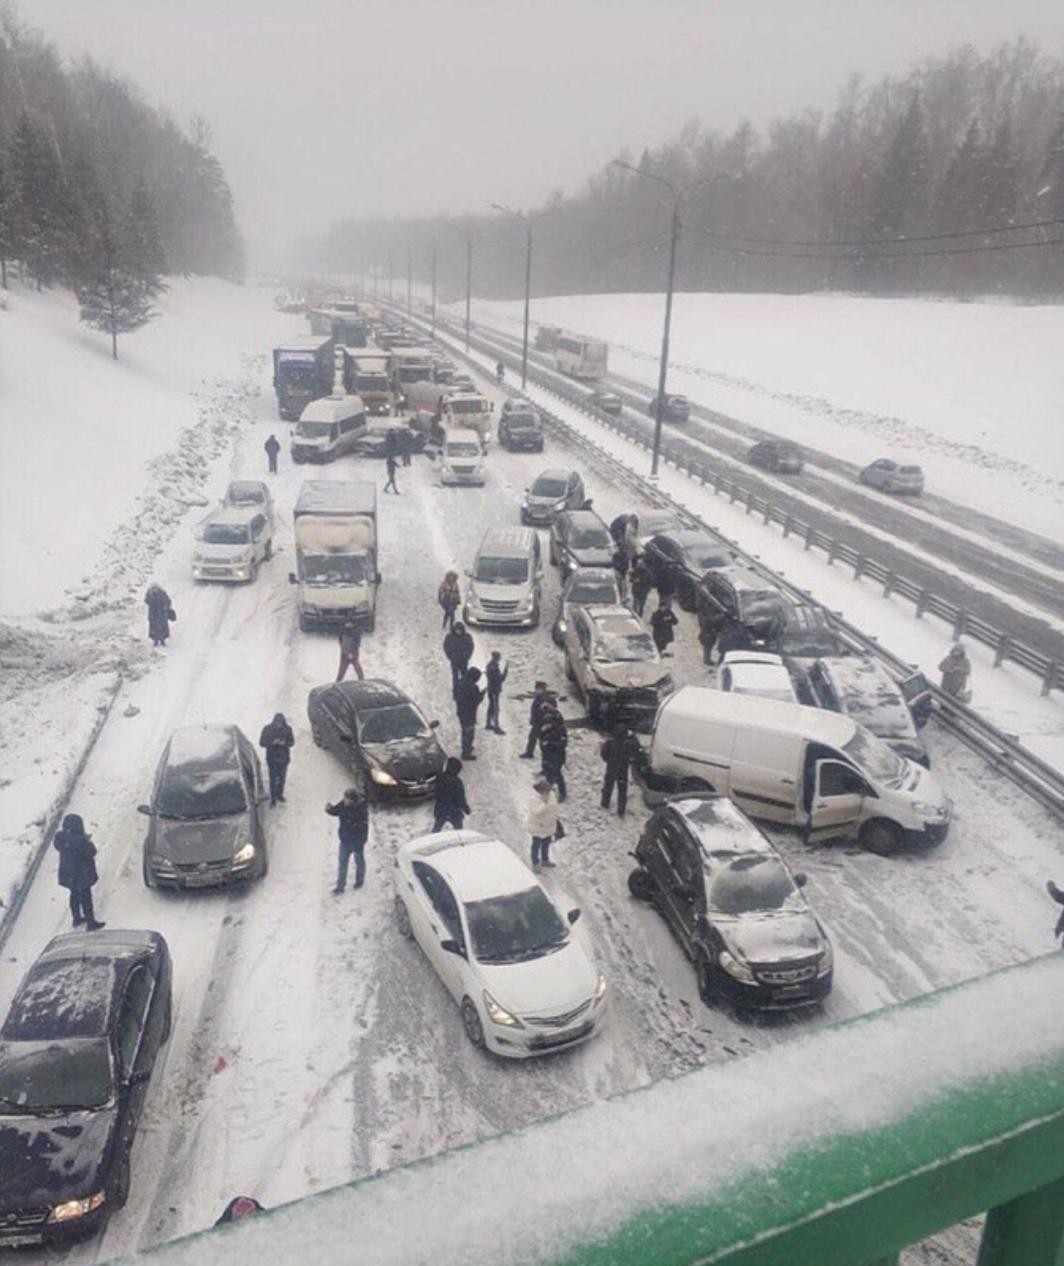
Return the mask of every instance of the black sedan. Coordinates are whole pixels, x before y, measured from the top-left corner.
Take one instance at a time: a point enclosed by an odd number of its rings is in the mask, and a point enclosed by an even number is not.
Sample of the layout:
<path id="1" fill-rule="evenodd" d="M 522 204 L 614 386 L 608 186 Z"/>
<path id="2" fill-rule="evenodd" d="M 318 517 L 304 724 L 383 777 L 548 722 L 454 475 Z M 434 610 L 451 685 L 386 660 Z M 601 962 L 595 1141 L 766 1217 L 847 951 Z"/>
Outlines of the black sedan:
<path id="1" fill-rule="evenodd" d="M 401 427 L 393 425 L 384 427 L 371 427 L 354 443 L 353 450 L 357 455 L 384 460 L 391 444 L 391 451 L 397 455 L 403 451 L 404 445 L 409 453 L 421 453 L 425 449 L 427 437 L 424 432 L 407 426 Z"/>
<path id="2" fill-rule="evenodd" d="M 159 1048 L 170 1037 L 172 971 L 169 951 L 162 935 L 149 931 L 109 929 L 105 932 L 67 934 L 53 938 L 22 981 L 0 1032 L 0 1248 L 68 1243 L 99 1230 L 128 1199 L 132 1146 Z"/>
<path id="3" fill-rule="evenodd" d="M 621 414 L 623 405 L 620 396 L 608 391 L 596 389 L 588 394 L 587 404 L 593 408 L 610 416 L 617 416 Z"/>
<path id="4" fill-rule="evenodd" d="M 381 678 L 331 683 L 315 688 L 308 694 L 308 715 L 315 743 L 336 755 L 346 765 L 360 776 L 373 798 L 415 798 L 432 794 L 447 757 L 434 732 L 439 722 L 428 722 L 419 708 L 399 687 Z"/>
<path id="5" fill-rule="evenodd" d="M 690 416 L 690 404 L 686 396 L 679 394 L 666 394 L 663 406 L 660 397 L 655 397 L 648 403 L 648 412 L 651 417 L 656 419 L 660 413 L 663 422 L 686 423 Z"/>
<path id="6" fill-rule="evenodd" d="M 790 441 L 780 440 L 766 440 L 755 444 L 748 452 L 748 462 L 774 473 L 799 473 L 803 470 L 804 460 L 802 452 L 798 445 Z"/>
<path id="7" fill-rule="evenodd" d="M 685 611 L 694 611 L 696 603 L 696 586 L 706 572 L 734 564 L 735 556 L 727 545 L 704 532 L 693 529 L 681 529 L 652 536 L 645 544 L 644 559 L 656 578 L 663 576 L 669 581 L 680 605 Z"/>

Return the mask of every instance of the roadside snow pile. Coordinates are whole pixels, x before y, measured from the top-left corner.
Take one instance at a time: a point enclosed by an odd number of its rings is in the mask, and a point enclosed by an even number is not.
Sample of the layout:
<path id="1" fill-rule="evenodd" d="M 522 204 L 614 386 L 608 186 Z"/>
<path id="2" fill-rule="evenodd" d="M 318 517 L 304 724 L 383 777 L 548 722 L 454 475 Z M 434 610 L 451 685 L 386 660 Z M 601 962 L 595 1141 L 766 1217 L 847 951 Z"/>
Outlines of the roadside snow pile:
<path id="1" fill-rule="evenodd" d="M 925 467 L 928 489 L 1059 541 L 1064 520 L 1064 447 L 1056 441 L 1064 397 L 1064 307 L 874 298 L 839 295 L 747 295 L 677 294 L 672 327 L 670 387 L 703 405 L 862 466 L 880 455 L 916 461 Z M 659 356 L 663 300 L 660 294 L 549 297 L 532 301 L 533 320 L 601 337 L 610 343 L 610 370 L 646 384 L 649 398 Z M 476 318 L 520 338 L 521 304 L 478 301 Z"/>

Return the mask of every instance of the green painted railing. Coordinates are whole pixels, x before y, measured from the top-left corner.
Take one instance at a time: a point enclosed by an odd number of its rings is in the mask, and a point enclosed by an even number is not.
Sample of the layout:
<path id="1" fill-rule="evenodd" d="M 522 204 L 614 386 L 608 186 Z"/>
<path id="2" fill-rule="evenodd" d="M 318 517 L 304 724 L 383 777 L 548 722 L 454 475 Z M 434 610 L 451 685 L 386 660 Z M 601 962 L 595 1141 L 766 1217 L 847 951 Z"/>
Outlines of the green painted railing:
<path id="1" fill-rule="evenodd" d="M 222 1230 L 202 1233 L 146 1252 L 160 1266 L 301 1262 L 346 1266 L 659 1266 L 888 1266 L 901 1249 L 974 1215 L 987 1212 L 977 1266 L 1064 1266 L 1064 954 L 1056 954 L 729 1062 L 282 1207 Z"/>

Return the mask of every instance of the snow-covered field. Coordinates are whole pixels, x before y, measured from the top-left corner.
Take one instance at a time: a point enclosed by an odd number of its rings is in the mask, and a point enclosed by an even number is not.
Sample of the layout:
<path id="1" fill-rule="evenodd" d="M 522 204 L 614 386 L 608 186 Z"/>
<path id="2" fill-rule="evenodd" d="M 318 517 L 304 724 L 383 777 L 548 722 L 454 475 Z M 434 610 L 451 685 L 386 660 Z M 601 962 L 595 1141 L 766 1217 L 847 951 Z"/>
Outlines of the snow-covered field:
<path id="1" fill-rule="evenodd" d="M 669 386 L 703 405 L 862 466 L 881 455 L 923 465 L 929 490 L 1060 541 L 1064 536 L 1064 307 L 868 298 L 836 295 L 681 294 L 674 299 Z M 610 345 L 610 372 L 656 386 L 663 311 L 662 295 L 632 294 L 533 299 L 532 319 L 604 338 Z M 475 301 L 473 318 L 520 335 L 522 304 Z M 450 309 L 461 320 L 461 303 Z"/>
<path id="2" fill-rule="evenodd" d="M 2 705 L 5 766 L 22 749 L 48 753 L 67 740 L 42 692 L 51 676 L 70 701 L 69 729 L 97 707 L 94 649 L 124 681 L 71 801 L 100 845 L 97 910 L 113 926 L 155 927 L 167 937 L 175 962 L 175 1029 L 153 1080 L 134 1155 L 132 1199 L 100 1241 L 70 1252 L 67 1261 L 105 1260 L 210 1224 L 232 1194 L 243 1190 L 273 1205 L 715 1061 L 786 1042 L 796 1033 L 1050 950 L 1052 911 L 1042 886 L 1060 864 L 1059 825 L 940 729 L 929 732 L 935 765 L 958 807 L 952 834 L 931 856 L 880 859 L 846 847 L 806 850 L 792 832 L 773 833 L 784 855 L 809 874 L 808 892 L 836 946 L 836 987 L 821 1017 L 753 1024 L 698 1002 L 693 972 L 657 915 L 627 896 L 628 857 L 645 817 L 638 803 L 623 822 L 598 808 L 598 736 L 582 726 L 571 730 L 566 834 L 547 882 L 562 901 L 575 906 L 612 988 L 612 1019 L 599 1041 L 552 1059 L 514 1066 L 482 1056 L 468 1045 L 457 1011 L 425 961 L 394 927 L 390 873 L 393 850 L 431 822 L 427 805 L 383 807 L 373 813 L 367 888 L 333 898 L 334 826 L 321 810 L 349 781 L 343 766 L 314 747 L 305 718 L 307 691 L 335 674 L 335 639 L 299 633 L 290 585 L 291 508 L 305 472 L 283 460 L 273 488 L 279 511 L 278 554 L 251 586 L 195 586 L 189 577 L 190 528 L 229 478 L 261 476 L 263 439 L 277 424 L 265 355 L 273 338 L 292 331 L 263 292 L 213 298 L 201 287 L 197 318 L 231 340 L 231 364 L 210 366 L 221 395 L 188 381 L 192 452 L 188 504 L 163 514 L 157 467 L 135 458 L 145 499 L 131 498 L 69 581 L 91 573 L 93 594 L 113 583 L 123 602 L 83 620 L 19 621 L 13 651 L 32 663 L 29 697 L 16 690 Z M 524 485 L 545 464 L 583 466 L 590 496 L 605 517 L 630 508 L 630 493 L 554 440 L 544 456 L 491 452 L 485 489 L 442 489 L 424 458 L 399 472 L 400 497 L 382 497 L 382 587 L 377 632 L 363 644 L 366 671 L 391 678 L 417 698 L 451 751 L 458 742 L 433 595 L 443 570 L 467 567 L 487 525 L 515 522 Z M 166 895 L 142 887 L 143 822 L 134 807 L 145 799 L 160 750 L 174 727 L 201 721 L 237 722 L 252 738 L 278 708 L 288 714 L 297 739 L 286 804 L 270 814 L 270 876 L 247 892 Z M 565 693 L 565 672 L 545 624 L 530 634 L 477 635 L 477 664 L 496 646 L 511 664 L 501 718 L 507 736 L 479 735 L 480 759 L 465 770 L 473 825 L 525 851 L 523 819 L 531 767 L 519 758 L 532 682 L 542 676 Z M 69 920 L 50 856 L 44 861 L 3 951 L 0 1015 L 30 960 Z M 831 583 L 848 592 L 851 618 L 890 642 L 910 628 L 945 645 L 945 635 L 790 546 L 783 570 L 818 593 Z M 144 650 L 141 574 L 128 575 L 109 541 L 133 522 L 152 535 L 154 555 L 138 564 L 167 587 L 180 617 L 165 651 Z M 32 795 L 50 790 L 44 759 L 9 788 L 18 813 L 5 816 L 4 859 L 14 825 L 25 831 Z M 705 680 L 692 619 L 683 614 L 672 672 L 680 682 Z M 79 431 L 83 467 L 125 466 L 127 449 L 92 429 Z M 744 516 L 710 518 L 753 550 L 766 530 Z M 381 464 L 344 459 L 326 477 L 384 479 Z M 543 609 L 553 612 L 558 577 L 548 568 Z M 228 329 L 236 303 L 247 304 L 243 331 Z M 979 664 L 977 700 L 992 674 Z M 47 504 L 30 503 L 24 514 L 46 516 Z M 570 697 L 563 711 L 578 719 L 583 709 Z M 668 471 L 692 502 L 694 486 Z M 1013 697 L 1031 700 L 1029 682 Z"/>

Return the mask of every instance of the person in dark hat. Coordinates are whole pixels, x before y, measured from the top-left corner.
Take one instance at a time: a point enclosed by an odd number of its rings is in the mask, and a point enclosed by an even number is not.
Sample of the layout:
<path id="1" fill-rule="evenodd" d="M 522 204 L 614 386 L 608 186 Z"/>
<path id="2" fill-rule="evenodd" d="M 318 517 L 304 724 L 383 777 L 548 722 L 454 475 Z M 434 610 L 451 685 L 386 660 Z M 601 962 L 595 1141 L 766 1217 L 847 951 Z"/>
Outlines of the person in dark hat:
<path id="1" fill-rule="evenodd" d="M 291 750 L 294 745 L 294 734 L 283 713 L 277 712 L 272 721 L 261 731 L 259 744 L 264 748 L 269 778 L 270 798 L 271 807 L 285 800 L 284 791 Z"/>
<path id="2" fill-rule="evenodd" d="M 345 791 L 341 801 L 334 805 L 325 805 L 325 813 L 339 819 L 339 844 L 337 882 L 333 893 L 340 894 L 345 890 L 350 857 L 355 856 L 355 876 L 354 889 L 363 887 L 365 873 L 364 848 L 368 838 L 369 821 L 367 800 L 358 788 L 350 787 Z"/>
<path id="3" fill-rule="evenodd" d="M 94 931 L 104 927 L 105 923 L 96 919 L 91 891 L 98 878 L 95 862 L 96 847 L 85 831 L 82 818 L 76 814 L 69 814 L 64 817 L 61 829 L 55 835 L 53 845 L 59 854 L 58 883 L 69 891 L 69 901 L 74 927 L 85 926 L 87 930 Z"/>

